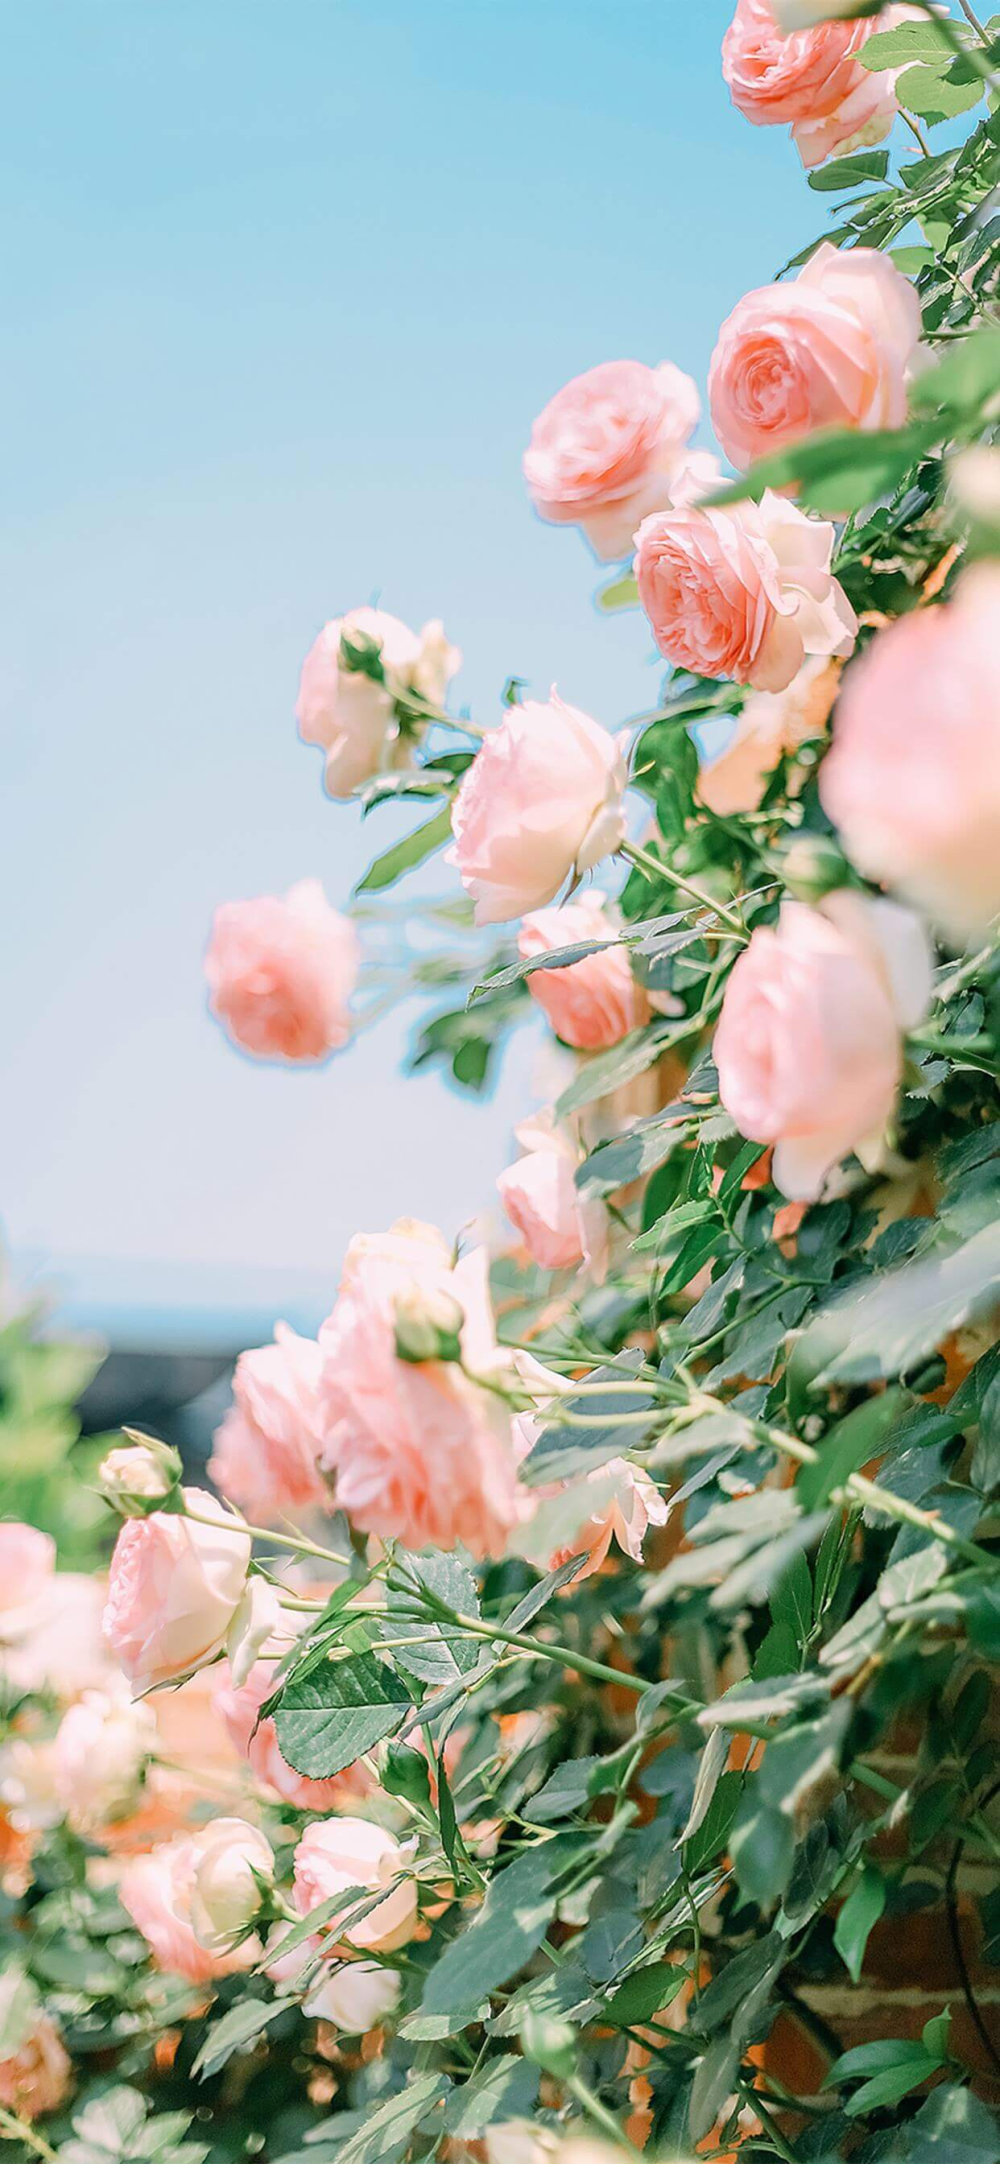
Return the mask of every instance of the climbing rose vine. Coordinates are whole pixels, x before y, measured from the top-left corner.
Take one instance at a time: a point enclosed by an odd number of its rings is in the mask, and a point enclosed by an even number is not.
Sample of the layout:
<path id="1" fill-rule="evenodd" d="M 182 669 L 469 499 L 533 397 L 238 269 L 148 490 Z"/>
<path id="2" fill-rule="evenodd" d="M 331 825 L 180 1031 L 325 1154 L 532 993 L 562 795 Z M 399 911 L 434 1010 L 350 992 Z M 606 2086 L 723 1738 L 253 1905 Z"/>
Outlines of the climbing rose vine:
<path id="1" fill-rule="evenodd" d="M 598 607 L 635 610 L 636 639 L 669 664 L 653 712 L 606 727 L 571 680 L 473 716 L 453 702 L 461 657 L 443 630 L 359 606 L 305 631 L 297 723 L 335 800 L 424 810 L 337 907 L 318 882 L 220 906 L 206 953 L 211 1012 L 249 1055 L 303 1064 L 334 1056 L 373 1015 L 373 969 L 427 1003 L 412 1058 L 480 1091 L 522 1023 L 554 1039 L 555 1101 L 526 1108 L 484 1227 L 360 1226 L 315 1342 L 285 1327 L 241 1357 L 204 1488 L 162 1444 L 133 1432 L 106 1457 L 97 1486 L 122 1519 L 88 1663 L 49 1540 L 29 1522 L 0 1525 L 0 1635 L 6 1691 L 0 1782 L 6 1968 L 0 1990 L 0 2132 L 27 2156 L 371 2164 L 381 2159 L 591 2164 L 617 2147 L 668 2158 L 993 2164 L 1000 2153 L 1000 1785 L 996 1768 L 1000 1639 L 1000 963 L 1000 218 L 999 35 L 971 8 L 739 0 L 722 52 L 731 99 L 753 125 L 788 128 L 834 222 L 767 286 L 739 297 L 719 331 L 705 395 L 722 462 L 698 440 L 701 392 L 669 358 L 611 359 L 555 391 L 525 435 L 524 482 L 553 545 L 601 562 Z M 399 914 L 385 891 L 438 859 L 448 908 L 425 870 Z"/>

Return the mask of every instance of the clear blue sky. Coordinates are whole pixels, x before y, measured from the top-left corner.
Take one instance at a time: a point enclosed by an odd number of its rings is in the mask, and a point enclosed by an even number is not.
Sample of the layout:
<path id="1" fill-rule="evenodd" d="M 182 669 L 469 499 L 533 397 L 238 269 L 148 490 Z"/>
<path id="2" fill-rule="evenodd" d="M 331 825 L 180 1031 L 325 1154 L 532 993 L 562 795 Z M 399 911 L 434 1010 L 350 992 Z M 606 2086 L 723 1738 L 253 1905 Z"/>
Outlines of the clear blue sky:
<path id="1" fill-rule="evenodd" d="M 728 0 L 336 0 L 38 0 L 6 14 L 0 148 L 7 377 L 3 488 L 6 831 L 2 856 L 6 1040 L 0 1208 L 18 1268 L 54 1279 L 73 1317 L 102 1324 L 149 1309 L 184 1333 L 190 1308 L 317 1318 L 329 1303 L 346 1238 L 410 1211 L 455 1229 L 488 1200 L 531 1084 L 529 1054 L 516 1054 L 490 1107 L 456 1097 L 437 1078 L 398 1079 L 406 1024 L 394 1021 L 319 1073 L 291 1073 L 238 1060 L 206 1016 L 200 970 L 214 904 L 318 873 L 337 902 L 391 829 L 324 800 L 316 757 L 297 745 L 292 713 L 299 661 L 323 619 L 373 595 L 414 624 L 438 614 L 467 657 L 456 693 L 488 719 L 509 671 L 561 691 L 611 724 L 651 701 L 658 681 L 640 617 L 599 620 L 591 603 L 598 572 L 578 536 L 533 521 L 518 466 L 533 415 L 566 377 L 607 357 L 672 358 L 702 380 L 720 319 L 823 222 L 782 132 L 753 130 L 730 109 L 718 66 Z"/>

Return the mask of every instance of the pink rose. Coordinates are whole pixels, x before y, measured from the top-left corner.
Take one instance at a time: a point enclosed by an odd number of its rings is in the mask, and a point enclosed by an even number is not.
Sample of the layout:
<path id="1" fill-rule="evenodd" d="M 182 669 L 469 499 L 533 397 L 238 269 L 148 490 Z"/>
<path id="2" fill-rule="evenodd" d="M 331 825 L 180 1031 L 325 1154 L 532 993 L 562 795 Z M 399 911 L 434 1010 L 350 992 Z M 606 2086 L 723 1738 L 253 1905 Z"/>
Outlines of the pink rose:
<path id="1" fill-rule="evenodd" d="M 0 2061 L 0 2105 L 27 2123 L 58 2109 L 70 2092 L 72 2067 L 58 2028 L 48 2015 L 39 2013 L 13 2055 Z"/>
<path id="2" fill-rule="evenodd" d="M 211 1953 L 198 1942 L 190 1917 L 200 1850 L 194 1837 L 181 1836 L 130 1859 L 122 1874 L 118 1896 L 137 1929 L 146 1940 L 159 1967 L 198 1985 L 252 1965 L 258 1950 L 251 1942 L 225 1956 Z"/>
<path id="3" fill-rule="evenodd" d="M 768 285 L 746 294 L 723 324 L 711 363 L 709 385 L 713 424 L 727 455 L 740 470 L 818 429 L 833 427 L 867 430 L 899 427 L 906 418 L 908 380 L 921 335 L 920 303 L 911 282 L 878 250 L 863 248 L 842 251 L 824 242 L 793 283 Z"/>
<path id="4" fill-rule="evenodd" d="M 447 642 L 440 621 L 428 622 L 417 635 L 395 616 L 364 605 L 325 625 L 306 658 L 301 675 L 296 713 L 302 740 L 322 747 L 326 754 L 325 785 L 331 797 L 344 799 L 381 771 L 407 765 L 414 726 L 412 715 L 401 728 L 395 705 L 411 696 L 441 707 L 450 679 L 461 665 L 461 654 Z"/>
<path id="5" fill-rule="evenodd" d="M 807 656 L 845 656 L 852 650 L 858 621 L 831 569 L 834 534 L 833 525 L 811 518 L 768 489 L 758 505 L 741 501 L 726 509 L 692 508 L 649 517 L 638 530 L 635 569 L 640 598 L 661 654 L 677 666 L 699 675 L 751 684 L 758 691 L 781 692 L 792 682 Z"/>
<path id="6" fill-rule="evenodd" d="M 564 703 L 554 691 L 548 704 L 529 700 L 508 710 L 500 726 L 487 735 L 454 800 L 452 811 L 454 844 L 446 860 L 456 865 L 467 892 L 474 898 L 477 925 L 503 921 L 549 904 L 571 874 L 579 876 L 617 849 L 626 834 L 621 802 L 628 777 L 621 744 L 585 713 Z"/>
<path id="7" fill-rule="evenodd" d="M 192 1487 L 181 1491 L 187 1506 L 198 1513 L 197 1520 L 173 1513 L 154 1513 L 145 1519 L 128 1519 L 121 1527 L 111 1561 L 103 1622 L 104 1637 L 138 1696 L 159 1683 L 174 1681 L 210 1662 L 220 1653 L 244 1592 L 252 1544 L 232 1514 L 209 1493 Z"/>
<path id="8" fill-rule="evenodd" d="M 738 0 L 735 15 L 722 43 L 723 71 L 734 105 L 755 125 L 789 124 L 804 167 L 814 167 L 833 154 L 880 142 L 889 132 L 898 109 L 894 71 L 868 71 L 857 57 L 869 36 L 905 18 L 906 8 L 888 8 L 877 20 L 823 22 L 789 31 L 784 16 L 793 21 L 791 0 Z M 845 12 L 831 1 L 828 13 Z"/>
<path id="9" fill-rule="evenodd" d="M 498 1361 L 484 1251 L 472 1251 L 455 1264 L 439 1232 L 404 1219 L 385 1235 L 356 1237 L 349 1245 L 337 1302 L 319 1338 L 324 1363 L 320 1397 L 325 1434 L 323 1462 L 335 1472 L 337 1504 L 360 1530 L 399 1540 L 414 1551 L 429 1545 L 447 1550 L 461 1542 L 475 1556 L 500 1553 L 514 1514 L 514 1470 L 509 1417 L 500 1397 L 470 1378 L 491 1373 Z M 397 1356 L 397 1320 L 417 1314 L 424 1305 L 428 1313 L 460 1314 L 461 1367 L 453 1360 L 408 1361 Z"/>
<path id="10" fill-rule="evenodd" d="M 984 563 L 965 573 L 949 604 L 909 614 L 879 634 L 847 676 L 837 707 L 832 748 L 820 772 L 820 793 L 825 811 L 840 831 L 845 850 L 865 875 L 897 888 L 916 903 L 957 943 L 983 935 L 1000 909 L 1000 760 L 997 749 L 1000 706 L 1000 565 Z"/>
<path id="11" fill-rule="evenodd" d="M 223 1667 L 224 1679 L 213 1695 L 213 1707 L 241 1758 L 245 1758 L 258 1781 L 287 1803 L 307 1812 L 324 1813 L 342 1809 L 347 1801 L 366 1795 L 374 1784 L 360 1761 L 328 1780 L 311 1779 L 296 1772 L 283 1757 L 278 1746 L 276 1725 L 273 1717 L 258 1718 L 261 1705 L 274 1692 L 280 1661 L 266 1658 L 255 1661 L 245 1681 L 238 1689 Z"/>
<path id="12" fill-rule="evenodd" d="M 211 1010 L 237 1044 L 257 1057 L 301 1061 L 319 1061 L 346 1043 L 351 1027 L 349 1003 L 358 974 L 358 942 L 352 923 L 329 905 L 318 880 L 306 879 L 292 886 L 284 897 L 266 896 L 224 904 L 216 911 L 205 963 Z"/>
<path id="13" fill-rule="evenodd" d="M 932 987 L 930 957 L 920 922 L 906 909 L 844 889 L 830 895 L 816 908 L 785 900 L 776 927 L 758 927 L 730 974 L 714 1045 L 721 1101 L 745 1137 L 774 1146 L 773 1179 L 789 1199 L 816 1200 L 828 1175 L 851 1150 L 864 1159 L 878 1150 L 894 1108 L 903 1065 L 902 1032 L 918 1024 Z"/>
<path id="14" fill-rule="evenodd" d="M 309 1825 L 294 1852 L 294 1900 L 303 1918 L 324 1902 L 355 1887 L 373 1891 L 392 1886 L 393 1890 L 368 1914 L 340 1935 L 336 1918 L 314 1942 L 332 1952 L 343 1943 L 360 1950 L 390 1953 L 412 1938 L 418 1919 L 417 1891 L 414 1879 L 408 1873 L 409 1853 L 385 1829 L 361 1818 L 336 1817 Z"/>
<path id="15" fill-rule="evenodd" d="M 326 1502 L 326 1488 L 317 1461 L 322 1438 L 317 1395 L 322 1362 L 317 1342 L 300 1337 L 284 1323 L 277 1324 L 272 1345 L 243 1352 L 237 1362 L 233 1379 L 234 1404 L 217 1430 L 209 1470 L 215 1485 L 255 1522 L 275 1523 L 284 1516 L 294 1516 Z"/>
<path id="16" fill-rule="evenodd" d="M 627 555 L 635 528 L 643 516 L 672 502 L 671 483 L 686 461 L 684 448 L 699 418 L 700 403 L 694 381 L 670 363 L 653 368 L 635 360 L 604 363 L 571 380 L 552 398 L 533 425 L 530 446 L 524 457 L 524 472 L 535 507 L 543 518 L 560 523 L 579 523 L 598 556 L 608 561 Z"/>
<path id="17" fill-rule="evenodd" d="M 55 1568 L 55 1544 L 50 1536 L 30 1525 L 15 1521 L 0 1521 L 0 1641 L 18 1634 L 30 1624 L 49 1587 Z"/>
<path id="18" fill-rule="evenodd" d="M 522 1157 L 498 1177 L 497 1190 L 506 1213 L 523 1238 L 533 1261 L 544 1270 L 574 1268 L 586 1260 L 597 1283 L 603 1279 L 607 1262 L 607 1214 L 600 1202 L 586 1202 L 574 1178 L 580 1155 L 564 1130 L 558 1128 L 551 1112 L 520 1123 L 514 1132 L 523 1152 Z"/>
<path id="19" fill-rule="evenodd" d="M 633 974 L 627 951 L 623 946 L 608 943 L 598 952 L 566 968 L 533 971 L 527 980 L 529 991 L 549 1019 L 557 1035 L 573 1048 L 591 1051 L 612 1046 L 648 1018 L 648 1002 Z M 618 929 L 617 915 L 608 909 L 604 895 L 595 888 L 578 894 L 571 902 L 525 915 L 518 937 L 518 953 L 525 959 L 558 951 L 564 947 L 592 941 L 612 942 Z"/>
<path id="20" fill-rule="evenodd" d="M 538 1490 L 523 1490 L 530 1502 L 526 1528 L 517 1538 L 517 1551 L 542 1570 L 553 1570 L 578 1555 L 582 1565 L 573 1583 L 578 1584 L 595 1573 L 606 1560 L 612 1541 L 635 1562 L 642 1562 L 644 1538 L 650 1526 L 666 1523 L 670 1508 L 647 1474 L 620 1457 L 548 1494 Z"/>
<path id="21" fill-rule="evenodd" d="M 823 735 L 837 690 L 840 672 L 836 663 L 816 655 L 807 660 L 783 693 L 754 692 L 744 703 L 733 735 L 724 751 L 701 769 L 696 789 L 701 801 L 721 817 L 757 809 L 780 758 L 792 758 L 802 745 Z M 794 768 L 789 780 L 789 794 L 797 794 Z"/>

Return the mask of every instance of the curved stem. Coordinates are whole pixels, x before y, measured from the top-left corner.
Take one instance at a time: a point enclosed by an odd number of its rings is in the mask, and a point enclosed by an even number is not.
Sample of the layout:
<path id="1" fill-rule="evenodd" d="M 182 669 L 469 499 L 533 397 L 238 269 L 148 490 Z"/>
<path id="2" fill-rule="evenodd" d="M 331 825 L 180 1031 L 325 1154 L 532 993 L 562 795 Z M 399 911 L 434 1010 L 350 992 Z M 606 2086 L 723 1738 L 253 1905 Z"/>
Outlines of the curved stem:
<path id="1" fill-rule="evenodd" d="M 907 112 L 901 108 L 901 116 L 920 147 L 922 154 L 928 157 L 933 155 L 930 143 L 916 119 Z"/>
<path id="2" fill-rule="evenodd" d="M 622 841 L 618 853 L 628 861 L 651 876 L 667 882 L 688 895 L 729 927 L 734 937 L 745 943 L 748 936 L 740 919 L 732 910 L 716 899 L 696 881 L 678 872 L 673 866 L 658 859 L 640 845 Z"/>

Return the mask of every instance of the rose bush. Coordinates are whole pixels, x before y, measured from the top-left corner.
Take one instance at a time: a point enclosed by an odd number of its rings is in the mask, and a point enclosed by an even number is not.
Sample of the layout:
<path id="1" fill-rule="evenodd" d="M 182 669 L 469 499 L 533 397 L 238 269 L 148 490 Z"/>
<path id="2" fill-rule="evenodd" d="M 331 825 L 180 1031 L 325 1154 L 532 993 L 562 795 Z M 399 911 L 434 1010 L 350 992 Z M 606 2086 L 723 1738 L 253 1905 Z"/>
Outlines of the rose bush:
<path id="1" fill-rule="evenodd" d="M 451 1239 L 412 1220 L 355 1235 L 315 1340 L 286 1330 L 240 1358 L 204 1490 L 154 1438 L 100 1450 L 80 1442 L 24 1325 L 0 1336 L 6 1522 L 0 1525 L 0 2132 L 16 2162 L 229 2164 L 232 2159 L 596 2164 L 617 2152 L 824 2164 L 996 2164 L 999 1794 L 996 1776 L 1000 1462 L 998 564 L 996 247 L 996 48 L 973 11 L 739 0 L 723 60 L 735 104 L 753 121 L 792 126 L 804 163 L 824 165 L 834 234 L 802 254 L 799 276 L 739 300 L 718 338 L 709 394 L 731 479 L 691 446 L 699 393 L 674 366 L 612 361 L 568 384 L 537 420 L 524 466 L 537 509 L 619 563 L 602 607 L 641 606 L 670 671 L 643 722 L 611 730 L 574 705 L 516 695 L 486 728 L 443 707 L 457 657 L 439 629 L 357 609 L 327 624 L 303 669 L 298 726 L 325 754 L 328 792 L 375 807 L 394 785 L 442 801 L 361 883 L 369 899 L 450 842 L 448 905 L 414 903 L 412 990 L 437 999 L 414 1054 L 478 1089 L 519 1019 L 547 1038 L 546 1111 L 522 1119 L 494 1221 Z M 342 1041 L 369 954 L 311 883 L 280 900 L 223 906 L 208 954 L 213 1007 L 236 1041 L 262 1055 L 315 1060 Z M 99 1513 L 122 1517 L 105 1589 L 87 1573 Z M 900 111 L 921 151 L 872 149 Z M 971 115 L 925 149 L 923 127 Z"/>

